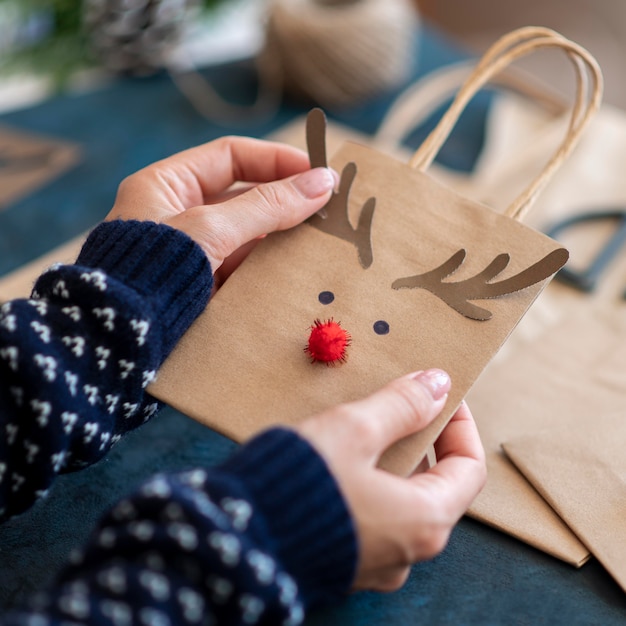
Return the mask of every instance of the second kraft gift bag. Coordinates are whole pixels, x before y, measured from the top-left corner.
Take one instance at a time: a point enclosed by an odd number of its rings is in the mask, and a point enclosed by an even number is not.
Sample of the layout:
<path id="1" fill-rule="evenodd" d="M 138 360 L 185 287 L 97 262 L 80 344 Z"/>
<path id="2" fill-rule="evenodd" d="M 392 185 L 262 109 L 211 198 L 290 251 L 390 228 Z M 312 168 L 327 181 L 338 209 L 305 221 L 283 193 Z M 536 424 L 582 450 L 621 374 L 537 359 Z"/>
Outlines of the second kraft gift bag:
<path id="1" fill-rule="evenodd" d="M 450 373 L 453 387 L 443 412 L 427 429 L 394 445 L 381 461 L 391 472 L 408 473 L 426 453 L 483 369 L 487 365 L 553 274 L 567 261 L 567 252 L 557 243 L 519 221 L 539 191 L 573 147 L 601 99 L 601 74 L 594 60 L 583 48 L 548 29 L 529 28 L 516 31 L 496 42 L 479 63 L 440 122 L 408 164 L 361 145 L 344 143 L 329 164 L 342 174 L 339 187 L 324 210 L 297 228 L 268 236 L 226 282 L 166 362 L 149 390 L 153 395 L 238 441 L 274 424 L 292 424 L 333 404 L 366 396 L 393 378 L 414 370 L 441 367 Z M 558 48 L 568 54 L 577 73 L 579 86 L 568 132 L 558 151 L 548 159 L 544 170 L 503 214 L 454 193 L 432 179 L 426 171 L 468 101 L 492 77 L 516 59 L 540 48 Z M 312 166 L 325 165 L 324 116 L 316 110 L 308 116 L 307 136 Z"/>

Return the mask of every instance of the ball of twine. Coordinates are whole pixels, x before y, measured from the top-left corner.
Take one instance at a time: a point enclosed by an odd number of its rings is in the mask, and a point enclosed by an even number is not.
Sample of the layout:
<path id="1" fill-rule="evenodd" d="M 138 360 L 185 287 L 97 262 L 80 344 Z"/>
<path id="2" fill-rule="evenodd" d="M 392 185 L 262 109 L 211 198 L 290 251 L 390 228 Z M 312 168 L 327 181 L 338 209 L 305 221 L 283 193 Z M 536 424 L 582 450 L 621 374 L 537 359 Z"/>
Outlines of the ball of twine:
<path id="1" fill-rule="evenodd" d="M 265 46 L 257 58 L 262 72 L 275 88 L 296 97 L 327 107 L 346 106 L 375 96 L 398 87 L 409 79 L 415 62 L 414 38 L 417 32 L 418 16 L 414 3 L 409 0 L 269 0 Z"/>

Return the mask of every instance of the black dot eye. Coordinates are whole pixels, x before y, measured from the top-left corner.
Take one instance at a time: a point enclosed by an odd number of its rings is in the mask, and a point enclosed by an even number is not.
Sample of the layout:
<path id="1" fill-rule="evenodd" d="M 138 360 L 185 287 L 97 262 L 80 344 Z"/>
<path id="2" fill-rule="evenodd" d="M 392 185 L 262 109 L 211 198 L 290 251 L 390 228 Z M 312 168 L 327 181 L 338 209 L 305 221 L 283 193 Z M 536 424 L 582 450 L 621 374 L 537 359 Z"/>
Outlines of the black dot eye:
<path id="1" fill-rule="evenodd" d="M 335 297 L 333 293 L 330 291 L 323 291 L 319 293 L 318 298 L 320 303 L 324 305 L 327 305 L 333 302 Z"/>
<path id="2" fill-rule="evenodd" d="M 379 335 L 384 335 L 388 334 L 390 329 L 389 324 L 383 320 L 379 320 L 374 323 L 373 328 L 375 333 Z"/>

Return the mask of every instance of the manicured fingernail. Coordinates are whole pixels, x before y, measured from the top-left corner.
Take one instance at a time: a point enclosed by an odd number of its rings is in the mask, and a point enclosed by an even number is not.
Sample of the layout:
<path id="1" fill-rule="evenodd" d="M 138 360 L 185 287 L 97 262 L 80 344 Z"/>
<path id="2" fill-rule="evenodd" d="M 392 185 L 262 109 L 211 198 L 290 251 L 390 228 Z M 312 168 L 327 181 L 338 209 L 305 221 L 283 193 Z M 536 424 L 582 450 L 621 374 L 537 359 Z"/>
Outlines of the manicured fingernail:
<path id="1" fill-rule="evenodd" d="M 445 371 L 435 368 L 419 372 L 412 377 L 428 388 L 434 400 L 438 400 L 448 393 L 451 387 L 451 381 L 449 376 Z"/>
<path id="2" fill-rule="evenodd" d="M 335 177 L 332 170 L 328 168 L 316 168 L 307 171 L 295 177 L 292 181 L 294 186 L 302 196 L 308 199 L 313 199 L 325 194 L 333 189 L 335 185 Z"/>

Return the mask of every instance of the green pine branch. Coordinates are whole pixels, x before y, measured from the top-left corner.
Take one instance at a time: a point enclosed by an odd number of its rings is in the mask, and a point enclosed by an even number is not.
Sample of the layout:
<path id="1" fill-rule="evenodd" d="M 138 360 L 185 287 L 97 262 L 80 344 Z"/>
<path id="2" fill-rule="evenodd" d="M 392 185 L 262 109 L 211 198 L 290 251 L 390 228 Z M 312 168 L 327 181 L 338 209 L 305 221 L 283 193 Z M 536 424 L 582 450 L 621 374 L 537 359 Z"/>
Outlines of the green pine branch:
<path id="1" fill-rule="evenodd" d="M 88 39 L 82 28 L 82 0 L 0 0 L 0 7 L 11 5 L 12 10 L 17 11 L 24 23 L 31 16 L 45 13 L 50 20 L 50 32 L 41 40 L 34 44 L 22 46 L 15 50 L 9 51 L 0 60 L 0 73 L 13 73 L 25 71 L 32 72 L 49 77 L 57 89 L 63 88 L 72 74 L 81 69 L 97 65 L 97 61 L 90 50 Z M 203 9 L 209 11 L 225 0 L 202 0 Z"/>

